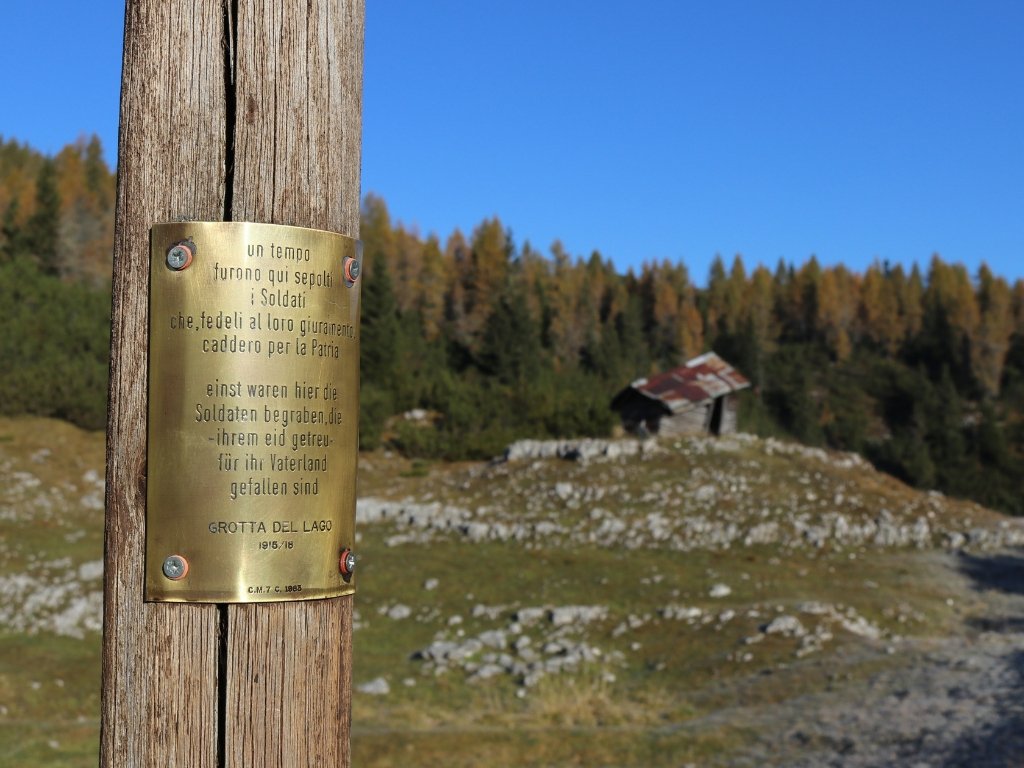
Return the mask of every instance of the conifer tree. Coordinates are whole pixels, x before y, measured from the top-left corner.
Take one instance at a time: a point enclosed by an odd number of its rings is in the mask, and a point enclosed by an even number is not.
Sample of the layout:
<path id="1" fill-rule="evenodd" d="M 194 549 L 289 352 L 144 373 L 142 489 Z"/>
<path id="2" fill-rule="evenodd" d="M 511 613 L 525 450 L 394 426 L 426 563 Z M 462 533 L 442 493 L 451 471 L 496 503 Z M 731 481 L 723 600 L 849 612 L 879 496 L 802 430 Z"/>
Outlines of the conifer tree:
<path id="1" fill-rule="evenodd" d="M 929 400 L 930 411 L 926 415 L 926 430 L 930 456 L 936 467 L 940 470 L 943 488 L 948 491 L 960 492 L 964 485 L 964 476 L 969 469 L 965 465 L 967 459 L 963 428 L 962 402 L 956 388 L 948 366 L 943 366 L 937 387 Z"/>
<path id="2" fill-rule="evenodd" d="M 387 260 L 382 260 L 373 267 L 372 277 L 364 279 L 361 301 L 360 360 L 361 376 L 365 383 L 393 390 L 395 378 L 402 369 L 400 337 L 401 333 L 399 310 L 394 294 Z"/>
<path id="3" fill-rule="evenodd" d="M 748 281 L 746 269 L 740 254 L 735 254 L 726 285 L 724 315 L 724 329 L 726 333 L 735 334 L 740 331 L 746 311 L 744 300 L 748 290 Z"/>
<path id="4" fill-rule="evenodd" d="M 797 337 L 805 341 L 811 341 L 815 336 L 818 314 L 819 292 L 822 271 L 815 255 L 813 253 L 797 273 L 793 285 L 792 297 L 795 301 L 795 320 L 797 324 Z"/>
<path id="5" fill-rule="evenodd" d="M 1014 284 L 1012 294 L 1012 301 L 1015 329 L 1015 334 L 1019 336 L 1024 336 L 1024 279 L 1017 279 Z"/>
<path id="6" fill-rule="evenodd" d="M 700 347 L 700 341 L 703 336 L 703 323 L 697 310 L 686 270 L 682 264 L 673 264 L 666 260 L 659 264 L 645 264 L 640 281 L 641 292 L 645 305 L 645 323 L 653 360 L 663 367 L 674 367 L 683 362 L 688 352 Z"/>
<path id="7" fill-rule="evenodd" d="M 0 263 L 10 261 L 25 251 L 24 235 L 22 230 L 17 223 L 19 200 L 14 197 L 5 209 L 2 220 L 0 220 Z"/>
<path id="8" fill-rule="evenodd" d="M 622 367 L 626 374 L 622 382 L 651 374 L 652 362 L 650 348 L 645 340 L 643 303 L 639 293 L 637 280 L 631 273 L 627 278 L 634 288 L 628 292 L 626 304 L 622 311 L 614 319 L 619 348 L 622 353 Z"/>
<path id="9" fill-rule="evenodd" d="M 94 133 L 86 146 L 84 154 L 84 171 L 86 188 L 92 197 L 97 209 L 101 210 L 112 202 L 109 198 L 111 190 L 110 181 L 111 174 L 103 158 L 101 140 Z"/>
<path id="10" fill-rule="evenodd" d="M 728 314 L 729 292 L 729 282 L 721 255 L 716 253 L 709 268 L 709 273 L 705 298 L 704 324 L 705 336 L 707 343 L 713 346 L 719 336 L 726 331 L 726 318 Z"/>
<path id="11" fill-rule="evenodd" d="M 860 324 L 863 337 L 867 342 L 887 356 L 894 357 L 903 343 L 905 332 L 901 316 L 899 295 L 902 272 L 886 272 L 877 261 L 867 269 L 863 278 L 860 307 Z"/>
<path id="12" fill-rule="evenodd" d="M 445 334 L 449 343 L 450 365 L 457 371 L 463 370 L 471 363 L 472 357 L 470 351 L 472 341 L 467 320 L 465 274 L 470 267 L 470 250 L 463 234 L 459 229 L 455 229 L 447 238 L 444 251 L 445 262 L 448 266 L 448 279 L 445 297 Z"/>
<path id="13" fill-rule="evenodd" d="M 836 360 L 842 362 L 849 358 L 853 349 L 853 341 L 852 337 L 857 310 L 858 286 L 852 275 L 842 265 L 832 269 L 826 270 L 821 274 L 816 305 L 816 327 L 827 348 Z"/>
<path id="14" fill-rule="evenodd" d="M 446 286 L 448 282 L 447 265 L 437 237 L 430 234 L 422 248 L 422 266 L 419 278 L 419 294 L 416 298 L 416 309 L 421 321 L 424 338 L 429 341 L 434 341 L 440 336 L 444 322 Z"/>
<path id="15" fill-rule="evenodd" d="M 385 420 L 396 411 L 399 388 L 398 375 L 404 370 L 405 362 L 402 356 L 402 326 L 393 292 L 387 260 L 382 259 L 373 266 L 372 276 L 362 275 L 360 347 L 360 447 L 373 448 L 377 446 Z M 364 247 L 364 263 L 370 260 Z"/>
<path id="16" fill-rule="evenodd" d="M 898 290 L 901 317 L 903 328 L 903 338 L 908 341 L 917 337 L 921 331 L 924 320 L 924 282 L 918 265 L 915 263 L 905 281 L 901 280 L 902 276 L 902 269 L 898 266 L 890 273 L 890 279 L 893 279 Z"/>
<path id="17" fill-rule="evenodd" d="M 993 397 L 999 394 L 1004 366 L 1014 325 L 1011 290 L 1005 280 L 995 276 L 984 262 L 978 271 L 978 301 L 980 317 L 977 333 L 971 348 L 971 358 L 976 378 L 985 396 Z"/>
<path id="18" fill-rule="evenodd" d="M 509 235 L 496 216 L 480 224 L 473 232 L 468 263 L 461 272 L 461 281 L 464 289 L 463 308 L 464 335 L 468 340 L 471 351 L 475 352 L 479 350 L 484 327 L 506 280 L 510 254 L 513 249 Z"/>
<path id="19" fill-rule="evenodd" d="M 539 374 L 541 360 L 540 341 L 535 322 L 530 315 L 522 290 L 509 281 L 495 303 L 494 310 L 487 319 L 481 342 L 480 367 L 484 373 L 494 377 L 501 383 L 517 387 L 521 390 Z"/>
<path id="20" fill-rule="evenodd" d="M 44 274 L 59 275 L 61 271 L 58 250 L 60 219 L 60 201 L 56 185 L 55 165 L 52 159 L 47 158 L 41 167 L 36 182 L 36 207 L 25 228 L 26 247 L 35 258 Z"/>
<path id="21" fill-rule="evenodd" d="M 937 378 L 943 366 L 948 366 L 959 392 L 968 393 L 974 385 L 973 368 L 971 364 L 971 347 L 975 339 L 979 322 L 979 314 L 976 298 L 965 268 L 961 265 L 946 265 L 936 253 L 931 260 L 927 288 L 923 297 L 924 313 L 919 345 L 933 378 Z"/>
<path id="22" fill-rule="evenodd" d="M 543 254 L 533 248 L 529 241 L 525 241 L 520 249 L 517 257 L 518 269 L 518 278 L 523 287 L 525 298 L 532 318 L 536 321 L 542 345 L 546 348 L 550 348 L 550 296 L 552 292 L 550 266 Z"/>
<path id="23" fill-rule="evenodd" d="M 776 351 L 779 331 L 774 311 L 774 282 L 771 274 L 764 266 L 759 266 L 752 274 L 749 288 L 744 303 L 745 310 L 743 331 L 748 338 L 744 346 L 748 349 L 747 359 L 742 363 L 744 372 L 759 387 L 765 383 L 765 364 L 769 356 Z M 760 398 L 760 387 L 757 394 Z"/>
<path id="24" fill-rule="evenodd" d="M 548 337 L 556 370 L 572 370 L 578 365 L 582 351 L 588 340 L 588 330 L 581 321 L 582 302 L 586 272 L 582 265 L 575 263 L 560 242 L 556 241 L 551 245 L 552 265 L 552 283 L 548 298 Z"/>
<path id="25" fill-rule="evenodd" d="M 367 276 L 371 275 L 378 264 L 385 263 L 391 265 L 395 259 L 395 237 L 387 207 L 383 199 L 371 193 L 365 196 L 360 210 L 360 233 L 366 257 L 365 270 Z"/>

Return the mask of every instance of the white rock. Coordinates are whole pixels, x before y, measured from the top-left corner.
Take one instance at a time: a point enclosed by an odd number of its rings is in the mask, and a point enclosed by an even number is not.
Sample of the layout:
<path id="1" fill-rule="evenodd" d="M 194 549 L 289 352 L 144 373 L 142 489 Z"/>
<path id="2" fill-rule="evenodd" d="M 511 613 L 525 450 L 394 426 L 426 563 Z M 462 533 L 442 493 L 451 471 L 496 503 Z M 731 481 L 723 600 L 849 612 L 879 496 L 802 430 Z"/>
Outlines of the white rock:
<path id="1" fill-rule="evenodd" d="M 574 492 L 574 486 L 568 482 L 560 482 L 555 484 L 555 493 L 561 500 L 565 501 L 572 497 Z"/>
<path id="2" fill-rule="evenodd" d="M 549 615 L 551 623 L 557 627 L 572 624 L 582 624 L 603 619 L 607 616 L 607 606 L 565 606 L 552 609 Z"/>
<path id="3" fill-rule="evenodd" d="M 717 493 L 717 488 L 713 485 L 708 484 L 700 487 L 693 494 L 696 501 L 701 502 L 707 502 L 713 500 Z"/>
<path id="4" fill-rule="evenodd" d="M 102 560 L 96 560 L 81 564 L 78 569 L 78 578 L 84 581 L 102 578 L 104 568 Z"/>
<path id="5" fill-rule="evenodd" d="M 778 634 L 788 637 L 803 637 L 808 633 L 802 624 L 796 617 L 788 615 L 782 615 L 776 617 L 761 630 L 767 635 Z"/>
<path id="6" fill-rule="evenodd" d="M 504 631 L 495 629 L 486 631 L 482 633 L 478 636 L 478 640 L 484 645 L 498 649 L 502 649 L 506 647 L 507 643 L 507 637 Z"/>
<path id="7" fill-rule="evenodd" d="M 678 605 L 667 605 L 659 611 L 663 617 L 668 620 L 690 620 L 699 618 L 702 614 L 701 608 Z"/>
<path id="8" fill-rule="evenodd" d="M 388 609 L 386 614 L 390 619 L 397 620 L 407 619 L 411 614 L 412 610 L 409 606 L 402 604 L 396 604 Z"/>
<path id="9" fill-rule="evenodd" d="M 390 685 L 384 677 L 379 677 L 371 681 L 358 686 L 357 690 L 362 693 L 372 695 L 387 695 L 390 691 Z"/>

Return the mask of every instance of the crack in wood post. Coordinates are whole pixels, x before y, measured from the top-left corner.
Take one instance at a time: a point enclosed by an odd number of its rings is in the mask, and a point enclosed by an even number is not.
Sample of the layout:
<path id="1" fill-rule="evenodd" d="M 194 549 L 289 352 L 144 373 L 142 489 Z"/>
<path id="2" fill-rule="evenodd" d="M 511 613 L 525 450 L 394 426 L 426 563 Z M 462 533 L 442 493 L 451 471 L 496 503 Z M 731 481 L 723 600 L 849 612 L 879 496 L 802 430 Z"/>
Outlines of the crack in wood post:
<path id="1" fill-rule="evenodd" d="M 227 604 L 221 604 L 217 606 L 218 612 L 218 651 L 217 674 L 217 768 L 226 768 L 227 764 L 226 745 L 227 724 L 226 720 L 227 704 L 227 687 L 229 614 Z"/>
<path id="2" fill-rule="evenodd" d="M 236 110 L 236 89 L 238 0 L 224 0 L 224 92 L 225 96 L 224 129 L 225 133 L 224 142 L 225 149 L 224 170 L 224 198 L 223 221 L 232 221 L 234 185 Z M 227 694 L 228 690 L 229 620 L 228 605 L 217 605 L 218 617 L 217 697 L 217 768 L 227 768 Z"/>
<path id="3" fill-rule="evenodd" d="M 236 75 L 237 65 L 237 44 L 238 0 L 224 0 L 224 35 L 225 39 L 224 48 L 225 135 L 225 180 L 223 221 L 233 221 L 236 117 L 237 113 Z"/>

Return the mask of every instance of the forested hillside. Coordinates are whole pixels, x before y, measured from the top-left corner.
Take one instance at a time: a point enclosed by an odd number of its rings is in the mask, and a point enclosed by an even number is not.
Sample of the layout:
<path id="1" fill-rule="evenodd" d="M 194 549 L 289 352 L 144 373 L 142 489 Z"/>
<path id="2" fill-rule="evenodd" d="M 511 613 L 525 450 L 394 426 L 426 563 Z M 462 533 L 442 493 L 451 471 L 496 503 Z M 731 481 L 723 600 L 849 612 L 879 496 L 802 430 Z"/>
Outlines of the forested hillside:
<path id="1" fill-rule="evenodd" d="M 0 135 L 0 253 L 6 263 L 19 253 L 31 255 L 45 274 L 84 280 L 93 285 L 101 285 L 110 278 L 115 176 L 104 161 L 100 141 L 96 136 L 80 139 L 49 159 L 27 146 L 12 140 L 5 142 Z"/>
<path id="2" fill-rule="evenodd" d="M 8 414 L 34 414 L 59 417 L 93 430 L 104 427 L 109 353 L 111 251 L 113 239 L 114 176 L 103 160 L 100 141 L 95 137 L 66 147 L 52 159 L 14 141 L 0 141 L 0 367 L 0 412 Z"/>
<path id="3" fill-rule="evenodd" d="M 546 253 L 519 242 L 497 217 L 480 223 L 472 232 L 425 237 L 391 221 L 384 200 L 371 195 L 364 200 L 362 234 L 366 253 L 362 337 L 362 440 L 365 448 L 387 444 L 411 456 L 449 458 L 492 456 L 517 437 L 603 435 L 614 427 L 610 397 L 632 380 L 713 348 L 755 383 L 742 403 L 741 429 L 861 452 L 876 465 L 915 485 L 969 497 L 1015 514 L 1024 514 L 1019 478 L 1024 467 L 1024 280 L 1011 284 L 983 267 L 974 275 L 936 255 L 922 270 L 876 263 L 863 274 L 821 265 L 812 255 L 803 264 L 745 265 L 741 257 L 716 261 L 700 289 L 681 263 L 651 263 L 622 275 L 598 253 L 580 259 L 555 242 Z M 51 159 L 15 142 L 0 143 L 0 320 L 2 324 L 0 391 L 3 412 L 56 415 L 93 428 L 102 426 L 109 317 L 109 282 L 113 181 L 96 138 L 71 145 Z"/>
<path id="4" fill-rule="evenodd" d="M 917 486 L 938 488 L 1020 514 L 1024 508 L 1019 482 L 1024 437 L 1024 281 L 1011 285 L 982 266 L 975 277 L 934 255 L 925 273 L 875 263 L 861 276 L 841 267 L 823 268 L 813 256 L 799 267 L 785 263 L 748 270 L 741 257 L 714 260 L 705 288 L 696 287 L 682 264 L 652 263 L 621 276 L 598 252 L 585 259 L 570 257 L 557 242 L 546 256 L 525 243 L 519 245 L 498 219 L 484 221 L 468 237 L 457 231 L 442 245 L 435 236 L 422 238 L 390 221 L 384 201 L 371 195 L 364 203 L 363 234 L 367 256 L 363 325 L 364 434 L 374 445 L 387 415 L 421 407 L 437 413 L 436 430 L 397 420 L 387 437 L 407 452 L 449 456 L 494 454 L 515 436 L 605 434 L 612 426 L 609 397 L 632 380 L 713 348 L 751 379 L 755 389 L 744 400 L 740 428 L 763 434 L 787 434 L 803 442 L 861 452 L 880 467 Z"/>

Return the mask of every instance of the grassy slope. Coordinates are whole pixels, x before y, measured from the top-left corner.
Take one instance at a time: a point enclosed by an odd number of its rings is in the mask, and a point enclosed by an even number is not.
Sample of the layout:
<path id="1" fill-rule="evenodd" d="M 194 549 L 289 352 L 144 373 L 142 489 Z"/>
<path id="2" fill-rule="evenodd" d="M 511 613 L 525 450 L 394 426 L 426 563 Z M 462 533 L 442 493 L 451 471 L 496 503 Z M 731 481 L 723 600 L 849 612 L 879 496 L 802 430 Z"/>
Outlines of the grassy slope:
<path id="1" fill-rule="evenodd" d="M 84 432 L 60 422 L 36 419 L 14 420 L 0 420 L 0 590 L 5 594 L 0 612 L 0 754 L 8 756 L 10 765 L 29 766 L 95 765 L 97 755 L 100 664 L 99 619 L 102 586 L 101 575 L 103 512 L 103 435 Z"/>
<path id="2" fill-rule="evenodd" d="M 355 765 L 637 764 L 703 763 L 750 739 L 759 722 L 749 714 L 812 691 L 845 690 L 855 697 L 858 684 L 886 665 L 908 662 L 912 638 L 944 635 L 959 627 L 973 597 L 949 581 L 940 547 L 954 534 L 999 527 L 1002 518 L 975 505 L 917 493 L 844 457 L 751 440 L 683 440 L 642 456 L 574 463 L 554 459 L 494 465 L 418 465 L 380 454 L 361 457 L 360 496 L 403 503 L 407 513 L 361 526 L 355 685 L 386 680 L 388 694 L 356 693 L 354 718 Z M 0 571 L 5 591 L 26 608 L 0 614 L 0 754 L 16 755 L 18 766 L 95 765 L 99 646 L 95 610 L 103 524 L 98 479 L 102 471 L 102 437 L 46 420 L 0 420 Z M 461 648 L 465 658 L 447 662 L 414 657 L 438 642 Z M 916 523 L 928 546 L 883 545 L 884 538 L 908 533 Z M 805 636 L 762 631 L 781 615 L 797 621 Z M 551 611 L 569 605 L 593 609 L 560 625 Z M 561 671 L 530 676 L 528 662 L 562 665 Z M 860 528 L 861 541 L 835 532 L 843 526 Z M 712 598 L 713 587 L 725 584 L 730 594 Z"/>
<path id="3" fill-rule="evenodd" d="M 999 517 L 974 505 L 918 493 L 847 458 L 814 451 L 787 452 L 763 442 L 743 440 L 684 440 L 647 456 L 575 464 L 555 459 L 487 467 L 405 466 L 405 477 L 394 479 L 394 462 L 364 461 L 361 495 L 400 500 L 426 500 L 468 508 L 470 523 L 482 519 L 530 525 L 553 520 L 564 530 L 553 535 L 472 544 L 456 531 L 409 535 L 418 525 L 364 525 L 359 610 L 366 624 L 358 636 L 356 684 L 383 675 L 392 685 L 388 696 L 356 698 L 356 751 L 360 765 L 407 764 L 411 753 L 420 765 L 524 764 L 528 763 L 676 765 L 691 759 L 700 762 L 747 739 L 745 721 L 704 717 L 723 708 L 761 706 L 814 691 L 850 687 L 887 664 L 901 663 L 904 635 L 943 635 L 959 622 L 968 594 L 953 593 L 937 546 L 958 532 L 1000 525 Z M 514 674 L 473 682 L 471 673 L 450 665 L 443 674 L 409 655 L 435 638 L 455 639 L 449 617 L 462 615 L 465 637 L 513 626 L 516 608 L 575 604 L 607 606 L 607 618 L 586 624 L 577 635 L 602 651 L 599 661 L 581 665 L 579 673 L 547 676 L 535 687 L 519 688 Z M 861 545 L 819 535 L 822 521 L 837 511 L 851 524 L 877 521 L 881 509 L 904 532 L 921 518 L 929 522 L 928 547 L 879 546 L 877 530 Z M 806 533 L 785 529 L 773 543 L 744 545 L 744 531 L 774 520 L 784 530 L 790 520 L 802 519 Z M 794 616 L 822 648 L 805 647 L 806 639 L 760 631 L 776 616 Z M 557 631 L 544 621 L 523 631 L 536 649 Z M 699 609 L 699 618 L 680 621 L 663 617 L 668 605 Z M 399 603 L 415 607 L 411 618 L 396 621 L 381 612 Z M 627 525 L 626 531 L 602 534 L 601 522 L 611 517 Z M 469 618 L 477 605 L 505 607 L 498 615 Z M 709 596 L 716 583 L 731 587 L 726 597 Z M 709 533 L 700 531 L 701 521 L 725 522 Z M 688 535 L 678 521 L 686 517 L 698 532 Z M 438 578 L 436 589 L 422 588 L 427 578 Z"/>

